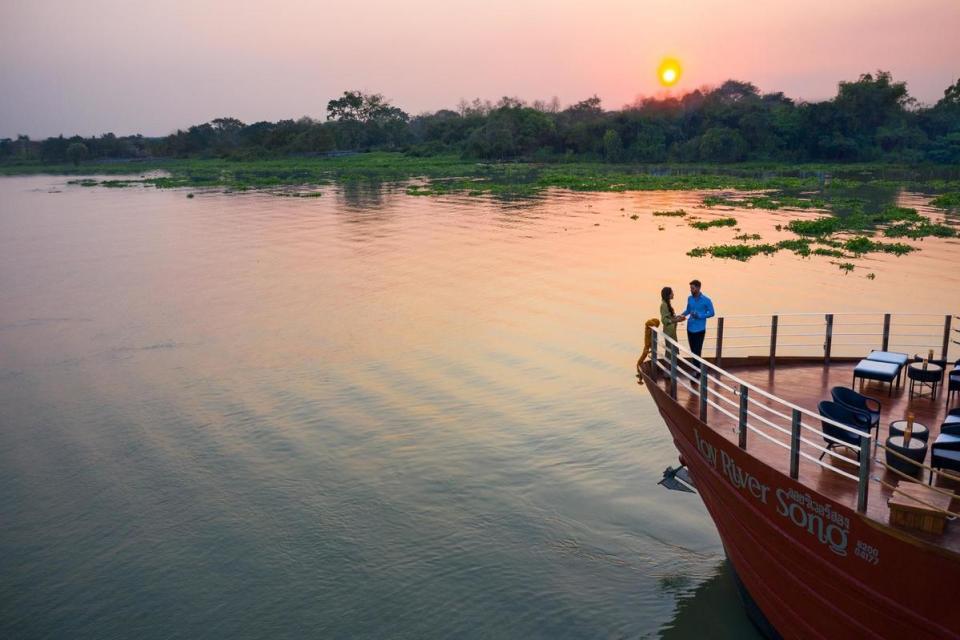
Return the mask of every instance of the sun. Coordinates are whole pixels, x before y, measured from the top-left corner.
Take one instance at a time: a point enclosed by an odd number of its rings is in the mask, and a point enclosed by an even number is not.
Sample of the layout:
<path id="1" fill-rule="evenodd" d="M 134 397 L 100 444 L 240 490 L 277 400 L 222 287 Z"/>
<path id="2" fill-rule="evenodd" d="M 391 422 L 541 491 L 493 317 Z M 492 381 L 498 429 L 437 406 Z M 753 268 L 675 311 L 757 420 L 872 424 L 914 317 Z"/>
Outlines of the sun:
<path id="1" fill-rule="evenodd" d="M 660 83 L 664 86 L 669 87 L 675 85 L 679 80 L 682 72 L 680 64 L 676 59 L 669 58 L 662 61 L 658 69 L 658 76 Z"/>

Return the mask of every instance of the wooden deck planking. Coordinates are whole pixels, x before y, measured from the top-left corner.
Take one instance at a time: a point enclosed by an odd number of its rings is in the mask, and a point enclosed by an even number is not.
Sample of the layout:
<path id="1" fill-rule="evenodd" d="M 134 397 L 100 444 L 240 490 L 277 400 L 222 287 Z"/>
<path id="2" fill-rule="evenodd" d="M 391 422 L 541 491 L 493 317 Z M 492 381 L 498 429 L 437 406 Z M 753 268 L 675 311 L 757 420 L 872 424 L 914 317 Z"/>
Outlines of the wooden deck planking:
<path id="1" fill-rule="evenodd" d="M 772 372 L 766 364 L 755 364 L 724 366 L 725 370 L 746 382 L 816 414 L 818 401 L 831 398 L 830 391 L 833 386 L 851 386 L 854 362 L 835 362 L 828 366 L 818 363 L 779 363 Z M 887 396 L 887 385 L 867 381 L 861 390 L 858 380 L 857 390 L 882 402 L 879 442 L 885 442 L 891 421 L 905 419 L 908 412 L 913 412 L 916 420 L 930 430 L 929 444 L 933 443 L 947 412 L 945 386 L 934 400 L 914 398 L 910 400 L 907 383 Z M 832 472 L 801 455 L 798 481 L 812 489 L 855 510 L 857 499 L 857 482 Z M 747 452 L 785 474 L 789 474 L 789 434 L 778 432 L 751 417 L 750 422 L 777 438 L 786 448 L 773 443 L 752 431 L 748 432 Z M 889 526 L 889 509 L 887 503 L 893 491 L 872 480 L 870 484 L 867 515 L 872 519 Z M 711 406 L 707 413 L 707 423 L 732 443 L 737 444 L 736 421 Z M 949 525 L 943 535 L 931 535 L 909 529 L 910 534 L 960 553 L 960 526 Z M 681 386 L 678 390 L 678 402 L 695 415 L 699 415 L 698 398 Z M 874 462 L 871 475 L 895 486 L 898 480 L 908 481 Z M 776 404 L 755 395 L 751 396 L 750 409 L 759 415 L 764 415 L 763 409 L 755 408 L 755 404 L 761 402 L 770 406 Z M 941 478 L 937 484 L 942 488 L 960 493 L 960 483 Z M 859 471 L 857 465 L 834 460 L 836 467 L 856 476 Z M 823 438 L 818 434 L 803 429 L 803 437 L 823 447 Z M 789 431 L 790 421 L 769 414 L 768 419 Z M 803 442 L 801 451 L 816 458 L 821 452 Z M 820 422 L 804 416 L 803 423 L 821 430 Z M 951 510 L 960 512 L 960 499 L 953 499 Z M 874 460 L 885 461 L 884 450 L 877 450 Z M 737 407 L 721 403 L 732 414 L 737 415 Z M 855 453 L 840 448 L 840 453 L 855 459 Z M 925 470 L 918 480 L 926 483 L 928 474 Z M 924 463 L 930 463 L 929 449 Z M 661 380 L 660 384 L 667 386 L 669 380 Z M 732 400 L 737 400 L 733 395 L 726 394 Z M 782 405 L 777 409 L 787 413 Z"/>

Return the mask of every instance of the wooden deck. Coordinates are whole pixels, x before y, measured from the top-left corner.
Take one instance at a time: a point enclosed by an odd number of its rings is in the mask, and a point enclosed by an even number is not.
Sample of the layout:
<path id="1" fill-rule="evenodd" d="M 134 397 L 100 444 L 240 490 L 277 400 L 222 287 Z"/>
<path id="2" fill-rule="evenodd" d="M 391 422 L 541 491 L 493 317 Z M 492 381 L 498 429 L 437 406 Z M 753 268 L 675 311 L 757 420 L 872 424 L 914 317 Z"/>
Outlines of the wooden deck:
<path id="1" fill-rule="evenodd" d="M 857 361 L 834 362 L 827 366 L 820 362 L 779 362 L 772 372 L 765 361 L 746 363 L 724 362 L 723 369 L 746 382 L 816 414 L 818 401 L 831 399 L 830 389 L 835 386 L 851 386 L 853 369 Z M 935 399 L 909 397 L 908 384 L 893 389 L 892 396 L 888 396 L 888 385 L 867 381 L 860 391 L 859 380 L 857 390 L 880 401 L 882 405 L 879 439 L 880 444 L 885 442 L 891 421 L 905 419 L 908 412 L 914 413 L 916 421 L 931 430 L 928 442 L 932 444 L 947 413 L 945 384 Z M 801 456 L 798 481 L 812 489 L 855 510 L 857 499 L 857 483 Z M 750 422 L 785 445 L 786 449 L 752 432 L 748 432 L 747 452 L 785 474 L 789 474 L 789 436 L 758 423 L 751 417 Z M 875 480 L 870 482 L 867 516 L 881 524 L 890 525 L 888 501 L 893 492 Z M 949 523 L 944 534 L 934 535 L 903 529 L 905 533 L 960 553 L 960 521 Z M 710 406 L 706 421 L 714 430 L 735 444 L 738 440 L 736 421 Z M 908 481 L 875 462 L 870 476 L 892 485 Z M 695 415 L 699 414 L 699 399 L 681 386 L 678 390 L 677 401 Z M 940 488 L 960 493 L 960 481 L 939 477 L 937 483 Z M 859 471 L 857 465 L 835 460 L 833 466 L 856 476 Z M 802 437 L 823 446 L 822 436 L 804 429 Z M 751 397 L 751 406 L 760 402 L 784 411 L 784 407 L 763 400 L 755 394 Z M 806 444 L 801 444 L 801 451 L 816 458 L 822 452 Z M 804 416 L 803 423 L 821 429 L 820 422 Z M 954 498 L 949 509 L 960 513 L 960 498 Z M 873 458 L 878 461 L 885 461 L 885 452 L 880 448 Z M 854 459 L 857 453 L 841 448 L 839 452 Z M 768 416 L 772 420 L 789 428 L 789 421 Z M 929 478 L 925 470 L 916 481 L 926 483 Z M 668 388 L 669 380 L 661 378 L 658 383 Z M 737 407 L 725 406 L 730 413 L 737 414 Z M 764 410 L 758 407 L 751 410 L 763 415 Z M 930 464 L 929 449 L 923 463 Z M 831 456 L 824 456 L 824 463 L 830 464 Z M 953 406 L 958 406 L 955 396 Z"/>

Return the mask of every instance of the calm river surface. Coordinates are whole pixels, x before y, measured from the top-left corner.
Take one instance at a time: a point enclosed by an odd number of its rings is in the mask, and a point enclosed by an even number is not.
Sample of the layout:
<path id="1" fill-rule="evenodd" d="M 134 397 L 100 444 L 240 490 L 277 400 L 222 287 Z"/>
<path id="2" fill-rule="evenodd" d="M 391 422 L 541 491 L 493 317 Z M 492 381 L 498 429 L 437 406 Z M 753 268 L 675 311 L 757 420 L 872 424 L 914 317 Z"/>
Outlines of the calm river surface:
<path id="1" fill-rule="evenodd" d="M 696 208 L 704 193 L 577 194 L 559 191 L 534 200 L 407 196 L 402 187 L 327 186 L 319 199 L 240 194 L 69 186 L 65 177 L 0 178 L 0 638 L 516 638 L 751 637 L 716 531 L 697 495 L 666 491 L 655 483 L 677 456 L 655 406 L 633 376 L 645 319 L 657 314 L 659 288 L 699 277 L 721 314 L 838 310 L 955 310 L 960 308 L 960 243 L 928 238 L 917 255 L 866 257 L 846 276 L 827 258 L 802 259 L 784 252 L 743 263 L 685 256 L 692 246 L 730 241 L 732 228 L 699 232 L 674 219 L 651 217 L 653 209 Z M 736 214 L 743 231 L 776 238 L 773 225 L 807 213 L 696 210 L 704 218 Z M 899 194 L 900 203 L 923 207 L 921 195 Z"/>

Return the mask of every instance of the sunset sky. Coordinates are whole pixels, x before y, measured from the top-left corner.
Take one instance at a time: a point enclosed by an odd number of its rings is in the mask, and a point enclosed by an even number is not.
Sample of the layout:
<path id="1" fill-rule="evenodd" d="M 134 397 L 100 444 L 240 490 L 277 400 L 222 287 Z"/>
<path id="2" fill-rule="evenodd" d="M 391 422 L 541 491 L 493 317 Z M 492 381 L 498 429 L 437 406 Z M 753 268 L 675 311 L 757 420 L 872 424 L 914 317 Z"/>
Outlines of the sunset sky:
<path id="1" fill-rule="evenodd" d="M 250 122 L 303 116 L 324 118 L 326 102 L 348 88 L 381 93 L 410 113 L 455 106 L 461 98 L 497 99 L 505 94 L 529 100 L 557 96 L 563 106 L 598 93 L 606 108 L 618 108 L 639 96 L 661 93 L 656 73 L 661 60 L 671 55 L 683 63 L 683 76 L 672 91 L 678 93 L 731 78 L 754 82 L 764 91 L 783 91 L 792 98 L 818 100 L 834 96 L 837 81 L 882 68 L 908 83 L 911 94 L 925 104 L 935 102 L 960 73 L 960 0 L 786 0 L 689 0 L 681 2 L 658 0 L 491 0 L 469 3 L 446 0 L 327 2 L 296 0 L 214 2 L 201 0 L 125 1 L 1 0 L 0 9 L 0 137 L 141 132 L 155 136 L 224 115 Z"/>

